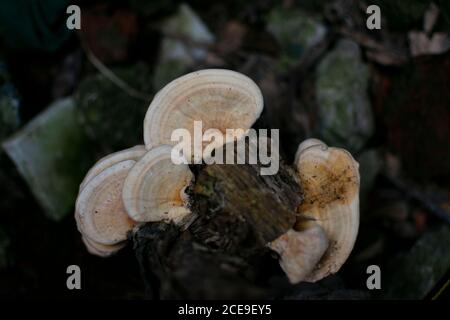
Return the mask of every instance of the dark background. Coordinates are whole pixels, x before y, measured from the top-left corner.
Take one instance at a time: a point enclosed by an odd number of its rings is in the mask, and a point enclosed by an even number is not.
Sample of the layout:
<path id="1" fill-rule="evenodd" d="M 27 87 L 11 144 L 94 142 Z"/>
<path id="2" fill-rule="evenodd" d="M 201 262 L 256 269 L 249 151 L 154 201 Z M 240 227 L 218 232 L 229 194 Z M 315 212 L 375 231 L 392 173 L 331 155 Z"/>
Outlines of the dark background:
<path id="1" fill-rule="evenodd" d="M 299 143 L 307 137 L 319 137 L 330 145 L 348 148 L 360 163 L 362 181 L 361 198 L 361 225 L 354 252 L 339 273 L 318 283 L 294 285 L 285 297 L 297 299 L 421 299 L 445 282 L 445 273 L 450 267 L 450 90 L 450 54 L 448 50 L 450 7 L 447 1 L 434 1 L 439 16 L 428 32 L 423 25 L 432 1 L 374 1 L 365 4 L 359 1 L 187 1 L 189 16 L 180 16 L 180 1 L 93 1 L 77 2 L 81 7 L 81 31 L 69 31 L 65 26 L 67 1 L 45 0 L 40 1 L 8 0 L 0 3 L 0 137 L 2 141 L 20 136 L 28 123 L 47 110 L 49 105 L 72 96 L 75 106 L 76 131 L 83 143 L 78 145 L 63 137 L 49 137 L 68 147 L 53 151 L 62 155 L 54 170 L 36 178 L 44 180 L 55 174 L 76 188 L 90 165 L 106 154 L 141 143 L 143 117 L 153 95 L 168 81 L 190 71 L 211 67 L 229 68 L 247 74 L 260 86 L 265 98 L 264 122 L 268 128 L 280 128 L 282 155 L 290 162 Z M 0 160 L 0 298 L 143 298 L 144 290 L 133 251 L 129 245 L 112 258 L 103 259 L 88 254 L 82 243 L 73 218 L 73 206 L 51 215 L 36 198 L 36 192 L 49 192 L 53 189 L 32 191 L 30 181 L 22 176 L 16 162 L 1 148 Z M 368 291 L 366 287 L 366 267 L 372 264 L 380 265 L 382 272 L 382 291 Z M 80 265 L 82 272 L 82 290 L 69 291 L 66 287 L 66 267 L 72 264 Z M 367 30 L 365 9 L 371 3 L 381 7 L 382 30 Z M 428 43 L 415 39 L 412 32 L 422 32 L 429 40 L 437 33 L 445 40 L 434 42 L 440 52 L 430 52 Z M 170 51 L 164 51 L 164 41 L 184 49 L 184 55 L 173 58 Z M 104 74 L 112 71 L 126 86 Z M 31 150 L 25 155 L 31 164 L 34 155 Z M 203 27 L 192 28 L 192 19 Z M 68 188 L 67 198 L 77 196 Z M 326 88 L 336 90 L 330 98 Z M 416 55 L 412 45 L 423 51 Z"/>

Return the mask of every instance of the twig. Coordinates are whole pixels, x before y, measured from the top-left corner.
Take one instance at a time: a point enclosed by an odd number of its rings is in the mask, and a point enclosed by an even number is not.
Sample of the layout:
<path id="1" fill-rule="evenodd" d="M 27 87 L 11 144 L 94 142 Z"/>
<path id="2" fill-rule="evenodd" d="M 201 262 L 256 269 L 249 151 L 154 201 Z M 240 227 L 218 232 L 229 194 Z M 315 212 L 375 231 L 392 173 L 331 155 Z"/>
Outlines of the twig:
<path id="1" fill-rule="evenodd" d="M 124 91 L 133 98 L 147 102 L 151 100 L 151 95 L 145 93 L 137 90 L 124 81 L 115 74 L 100 61 L 95 55 L 83 39 L 80 39 L 83 48 L 89 61 L 91 62 L 93 66 L 99 70 L 99 72 L 118 87 Z"/>

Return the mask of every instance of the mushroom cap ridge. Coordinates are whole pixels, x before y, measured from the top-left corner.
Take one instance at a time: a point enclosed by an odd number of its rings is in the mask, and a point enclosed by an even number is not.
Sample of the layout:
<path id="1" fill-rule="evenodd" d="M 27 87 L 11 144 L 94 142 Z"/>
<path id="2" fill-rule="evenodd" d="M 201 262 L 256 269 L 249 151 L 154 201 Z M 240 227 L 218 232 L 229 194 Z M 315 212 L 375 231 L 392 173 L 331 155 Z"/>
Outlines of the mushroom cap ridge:
<path id="1" fill-rule="evenodd" d="M 224 133 L 226 129 L 243 129 L 247 131 L 259 117 L 263 108 L 263 98 L 260 89 L 251 79 L 244 75 L 234 71 L 223 69 L 207 69 L 187 74 L 172 81 L 159 91 L 154 98 L 149 107 L 144 120 L 144 139 L 147 150 L 162 144 L 173 145 L 177 142 L 170 141 L 173 130 L 183 128 L 189 130 L 192 136 L 195 121 L 202 121 L 203 131 L 210 129 L 217 129 Z"/>
<path id="2" fill-rule="evenodd" d="M 145 146 L 142 145 L 138 145 L 133 147 L 110 154 L 104 157 L 97 161 L 93 167 L 88 171 L 85 177 L 81 183 L 79 188 L 80 192 L 90 180 L 97 175 L 107 168 L 119 162 L 127 160 L 134 160 L 136 161 L 144 155 L 146 151 Z"/>
<path id="3" fill-rule="evenodd" d="M 161 145 L 150 150 L 133 166 L 125 180 L 122 193 L 122 197 L 125 208 L 129 216 L 135 221 L 142 222 L 171 221 L 177 223 L 181 222 L 190 212 L 188 205 L 188 198 L 185 191 L 193 180 L 194 176 L 187 164 L 174 164 L 172 161 L 172 147 L 167 145 Z"/>
<path id="4" fill-rule="evenodd" d="M 88 238 L 98 243 L 105 245 L 113 245 L 126 240 L 127 232 L 132 229 L 135 224 L 133 220 L 128 217 L 122 202 L 122 188 L 126 176 L 135 163 L 133 160 L 126 160 L 115 164 L 101 172 L 90 180 L 79 194 L 76 203 L 75 214 L 77 218 L 77 224 L 81 233 Z"/>
<path id="5" fill-rule="evenodd" d="M 82 240 L 86 247 L 89 253 L 101 257 L 108 257 L 114 254 L 124 247 L 125 247 L 126 243 L 127 242 L 123 242 L 113 245 L 104 245 L 96 242 L 90 239 L 83 235 Z"/>

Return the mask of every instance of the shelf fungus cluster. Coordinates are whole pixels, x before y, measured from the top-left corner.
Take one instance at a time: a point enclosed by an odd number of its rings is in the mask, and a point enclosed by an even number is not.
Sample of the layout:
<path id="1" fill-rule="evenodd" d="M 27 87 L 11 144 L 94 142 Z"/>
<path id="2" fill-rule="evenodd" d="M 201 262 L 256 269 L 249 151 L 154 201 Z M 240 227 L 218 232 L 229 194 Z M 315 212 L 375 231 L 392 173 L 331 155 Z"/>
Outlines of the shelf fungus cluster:
<path id="1" fill-rule="evenodd" d="M 254 82 L 246 76 L 230 70 L 210 69 L 188 74 L 172 81 L 159 92 L 151 103 L 144 120 L 144 138 L 145 146 L 138 146 L 112 154 L 98 161 L 88 173 L 81 184 L 75 210 L 75 218 L 84 243 L 90 253 L 101 256 L 109 256 L 123 247 L 127 238 L 127 233 L 140 223 L 164 221 L 180 225 L 190 216 L 189 199 L 185 191 L 193 181 L 194 177 L 187 164 L 176 164 L 184 161 L 173 161 L 171 134 L 173 130 L 181 128 L 194 131 L 194 121 L 202 121 L 203 130 L 217 129 L 224 133 L 226 128 L 243 129 L 244 134 L 259 117 L 262 110 L 262 94 Z"/>
<path id="2" fill-rule="evenodd" d="M 202 131 L 218 130 L 225 134 L 226 129 L 243 129 L 244 135 L 251 128 L 262 112 L 263 106 L 262 94 L 256 84 L 246 76 L 230 70 L 210 69 L 191 73 L 174 80 L 157 93 L 150 105 L 144 120 L 144 145 L 135 147 L 114 153 L 98 161 L 87 174 L 80 187 L 75 209 L 75 218 L 84 243 L 90 253 L 104 257 L 109 256 L 125 246 L 128 233 L 143 223 L 160 222 L 172 223 L 184 228 L 189 228 L 189 222 L 196 218 L 192 212 L 193 205 L 187 191 L 194 183 L 194 175 L 185 161 L 174 161 L 173 156 L 190 157 L 195 153 L 184 155 L 174 155 L 171 134 L 176 129 L 194 130 L 194 122 L 202 121 Z M 321 140 L 309 139 L 300 144 L 295 158 L 296 180 L 300 184 L 303 200 L 297 209 L 295 224 L 283 234 L 267 243 L 268 247 L 278 254 L 280 264 L 291 283 L 306 281 L 314 282 L 338 271 L 350 254 L 356 239 L 359 223 L 359 181 L 358 164 L 346 150 L 328 147 Z"/>

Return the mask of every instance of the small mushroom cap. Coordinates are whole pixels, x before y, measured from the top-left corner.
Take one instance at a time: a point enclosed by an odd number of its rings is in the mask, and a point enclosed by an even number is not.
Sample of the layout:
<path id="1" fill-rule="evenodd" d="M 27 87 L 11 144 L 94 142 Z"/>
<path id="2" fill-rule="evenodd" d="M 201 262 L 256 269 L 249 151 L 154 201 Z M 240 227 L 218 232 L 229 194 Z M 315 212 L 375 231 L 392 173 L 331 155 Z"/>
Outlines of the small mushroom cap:
<path id="1" fill-rule="evenodd" d="M 122 190 L 125 178 L 132 167 L 136 162 L 132 160 L 125 160 L 117 163 L 105 169 L 97 175 L 88 181 L 84 188 L 80 192 L 76 201 L 76 206 L 75 213 L 79 230 L 85 236 L 98 243 L 106 245 L 112 245 L 126 240 L 127 232 L 132 229 L 135 224 L 133 220 L 128 217 L 122 202 Z"/>
<path id="2" fill-rule="evenodd" d="M 225 135 L 225 129 L 243 129 L 247 131 L 259 117 L 263 108 L 263 99 L 260 89 L 251 79 L 244 75 L 234 71 L 222 69 L 206 69 L 185 75 L 172 81 L 157 93 L 150 105 L 144 120 L 144 140 L 147 149 L 163 144 L 172 145 L 178 143 L 170 141 L 173 130 L 183 128 L 190 131 L 192 138 L 194 131 L 194 121 L 202 121 L 202 133 L 209 129 L 218 129 Z"/>
<path id="3" fill-rule="evenodd" d="M 124 205 L 129 216 L 134 220 L 140 222 L 173 221 L 175 224 L 180 222 L 191 212 L 188 208 L 188 197 L 185 191 L 194 178 L 194 177 L 187 164 L 173 164 L 171 157 L 172 146 L 162 145 L 149 150 L 135 165 L 131 170 L 125 180 L 122 196 Z"/>
<path id="4" fill-rule="evenodd" d="M 295 159 L 298 159 L 299 156 L 301 152 L 302 152 L 306 149 L 313 146 L 321 146 L 325 148 L 327 147 L 325 144 L 325 143 L 318 139 L 312 138 L 308 139 L 307 139 L 300 143 L 300 144 L 296 152 Z"/>
<path id="5" fill-rule="evenodd" d="M 125 247 L 126 243 L 127 242 L 123 242 L 113 245 L 106 245 L 98 243 L 90 239 L 85 236 L 82 236 L 82 240 L 86 247 L 89 253 L 95 255 L 102 257 L 108 257 L 114 254 L 124 247 Z"/>
<path id="6" fill-rule="evenodd" d="M 312 226 L 301 232 L 291 229 L 269 244 L 269 247 L 280 254 L 280 265 L 288 277 L 289 281 L 294 284 L 304 280 L 314 269 L 327 249 L 329 243 L 324 231 L 318 224 L 313 224 Z"/>
<path id="7" fill-rule="evenodd" d="M 146 151 L 145 146 L 139 145 L 131 148 L 119 151 L 106 156 L 100 159 L 88 172 L 80 185 L 80 192 L 90 180 L 104 170 L 119 162 L 127 160 L 132 160 L 136 161 L 144 155 Z"/>
<path id="8" fill-rule="evenodd" d="M 359 191 L 360 179 L 358 169 L 358 164 L 348 151 L 338 148 L 329 148 L 323 143 L 319 143 L 315 140 L 304 142 L 299 146 L 309 146 L 297 153 L 295 162 L 304 196 L 304 200 L 298 209 L 299 217 L 295 228 L 300 229 L 305 220 L 312 220 L 322 227 L 330 243 L 329 247 L 314 270 L 305 280 L 314 282 L 338 271 L 349 255 L 355 243 L 359 226 Z"/>

